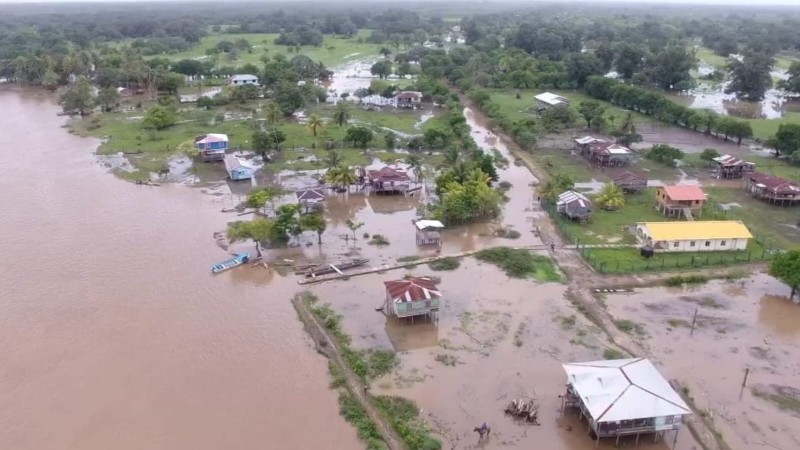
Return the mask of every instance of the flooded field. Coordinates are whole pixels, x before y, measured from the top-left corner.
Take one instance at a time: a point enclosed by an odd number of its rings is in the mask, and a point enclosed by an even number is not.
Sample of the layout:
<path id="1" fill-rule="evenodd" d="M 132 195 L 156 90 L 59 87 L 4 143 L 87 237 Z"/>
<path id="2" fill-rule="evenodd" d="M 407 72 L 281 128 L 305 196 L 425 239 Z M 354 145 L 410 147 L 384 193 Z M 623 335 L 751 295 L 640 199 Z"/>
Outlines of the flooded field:
<path id="1" fill-rule="evenodd" d="M 642 340 L 656 360 L 662 364 L 665 374 L 684 383 L 698 408 L 711 419 L 733 449 L 749 449 L 770 448 L 791 449 L 800 447 L 800 325 L 798 305 L 788 301 L 788 288 L 765 275 L 757 275 L 748 279 L 730 282 L 713 282 L 699 287 L 642 289 L 633 294 L 609 295 L 605 300 L 611 314 L 620 320 L 629 320 L 638 325 L 646 336 Z M 696 311 L 697 317 L 693 336 L 690 329 Z M 746 387 L 742 387 L 746 369 L 749 373 Z"/>
<path id="2" fill-rule="evenodd" d="M 642 135 L 643 141 L 634 145 L 636 148 L 645 149 L 657 144 L 665 144 L 677 147 L 683 151 L 689 153 L 699 153 L 708 148 L 713 148 L 718 150 L 722 154 L 740 155 L 745 154 L 751 150 L 746 144 L 737 145 L 735 141 L 728 141 L 701 133 L 682 128 L 648 124 L 643 123 L 637 126 L 638 133 Z"/>

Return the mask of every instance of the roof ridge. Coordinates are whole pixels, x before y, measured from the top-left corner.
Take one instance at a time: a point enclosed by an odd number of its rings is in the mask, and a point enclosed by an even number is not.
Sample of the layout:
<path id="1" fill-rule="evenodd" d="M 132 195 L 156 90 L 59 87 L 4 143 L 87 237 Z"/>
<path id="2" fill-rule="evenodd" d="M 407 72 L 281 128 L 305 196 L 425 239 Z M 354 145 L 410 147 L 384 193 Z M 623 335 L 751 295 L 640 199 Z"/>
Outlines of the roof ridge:
<path id="1" fill-rule="evenodd" d="M 691 412 L 689 409 L 683 406 L 679 405 L 672 401 L 647 389 L 646 389 L 639 385 L 631 381 L 630 379 L 623 369 L 625 366 L 619 368 L 629 382 L 630 386 L 634 386 L 651 395 L 658 398 L 663 400 L 677 407 L 687 411 Z"/>
<path id="2" fill-rule="evenodd" d="M 620 399 L 627 391 L 633 384 L 628 384 L 630 385 L 626 386 L 624 390 L 612 401 L 610 403 L 606 409 L 595 419 L 595 422 L 599 422 L 602 417 L 615 405 L 616 401 Z M 625 375 L 625 376 L 627 380 L 627 375 Z"/>

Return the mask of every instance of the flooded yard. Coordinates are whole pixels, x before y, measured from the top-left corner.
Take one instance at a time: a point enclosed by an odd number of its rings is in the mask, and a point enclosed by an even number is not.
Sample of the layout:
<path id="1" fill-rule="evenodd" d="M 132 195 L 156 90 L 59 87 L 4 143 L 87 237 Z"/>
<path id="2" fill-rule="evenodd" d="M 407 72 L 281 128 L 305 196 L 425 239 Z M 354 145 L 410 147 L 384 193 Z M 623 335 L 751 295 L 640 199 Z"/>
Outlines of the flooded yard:
<path id="1" fill-rule="evenodd" d="M 635 294 L 608 295 L 605 299 L 609 312 L 618 320 L 627 320 L 637 325 L 645 335 L 641 340 L 661 365 L 665 374 L 682 382 L 700 411 L 710 419 L 733 449 L 747 449 L 772 448 L 787 449 L 799 448 L 800 392 L 800 323 L 797 319 L 800 309 L 788 299 L 788 288 L 768 276 L 759 274 L 751 278 L 734 281 L 715 281 L 702 286 L 683 288 L 655 288 L 638 290 Z M 746 387 L 741 386 L 749 370 Z M 696 320 L 693 335 L 691 329 L 696 313 Z"/>

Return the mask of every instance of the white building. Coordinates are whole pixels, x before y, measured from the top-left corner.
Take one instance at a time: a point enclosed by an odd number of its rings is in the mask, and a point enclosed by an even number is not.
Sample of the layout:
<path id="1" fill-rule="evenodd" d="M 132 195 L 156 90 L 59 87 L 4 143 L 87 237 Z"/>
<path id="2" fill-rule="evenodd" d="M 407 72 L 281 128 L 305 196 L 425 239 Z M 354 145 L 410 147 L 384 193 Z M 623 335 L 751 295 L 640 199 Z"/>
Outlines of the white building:
<path id="1" fill-rule="evenodd" d="M 649 360 L 640 358 L 609 360 L 563 364 L 568 383 L 566 395 L 562 396 L 563 406 L 576 407 L 587 420 L 597 439 L 604 437 L 616 437 L 618 442 L 620 436 L 635 435 L 650 434 L 663 437 L 665 432 L 674 430 L 677 434 L 682 422 L 683 416 L 691 414 L 691 410 L 658 371 Z"/>
<path id="2" fill-rule="evenodd" d="M 745 250 L 753 236 L 745 225 L 740 221 L 684 221 L 662 222 L 645 222 L 636 224 L 636 231 L 637 237 L 641 243 L 652 246 L 654 250 L 668 252 L 687 252 Z"/>
<path id="3" fill-rule="evenodd" d="M 229 81 L 230 85 L 234 86 L 249 85 L 254 85 L 259 86 L 259 80 L 257 76 L 248 74 L 238 74 L 232 76 Z"/>
<path id="4" fill-rule="evenodd" d="M 537 108 L 544 109 L 551 107 L 563 105 L 569 106 L 570 102 L 567 98 L 548 92 L 540 94 L 537 95 L 533 98 L 536 100 Z"/>

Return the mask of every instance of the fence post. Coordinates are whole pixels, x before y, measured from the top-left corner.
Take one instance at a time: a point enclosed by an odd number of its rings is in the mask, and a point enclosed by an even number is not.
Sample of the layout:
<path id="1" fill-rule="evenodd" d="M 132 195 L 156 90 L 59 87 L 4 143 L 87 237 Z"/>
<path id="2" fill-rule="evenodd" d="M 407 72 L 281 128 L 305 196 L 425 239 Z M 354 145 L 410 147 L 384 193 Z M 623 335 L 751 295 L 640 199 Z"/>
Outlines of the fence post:
<path id="1" fill-rule="evenodd" d="M 662 259 L 662 263 L 661 268 L 664 269 L 665 265 L 666 259 Z"/>
<path id="2" fill-rule="evenodd" d="M 618 261 L 617 260 L 616 269 L 617 274 L 619 271 L 620 262 Z"/>
<path id="3" fill-rule="evenodd" d="M 600 264 L 600 271 L 601 273 L 605 273 L 605 267 L 606 263 L 605 261 Z"/>

